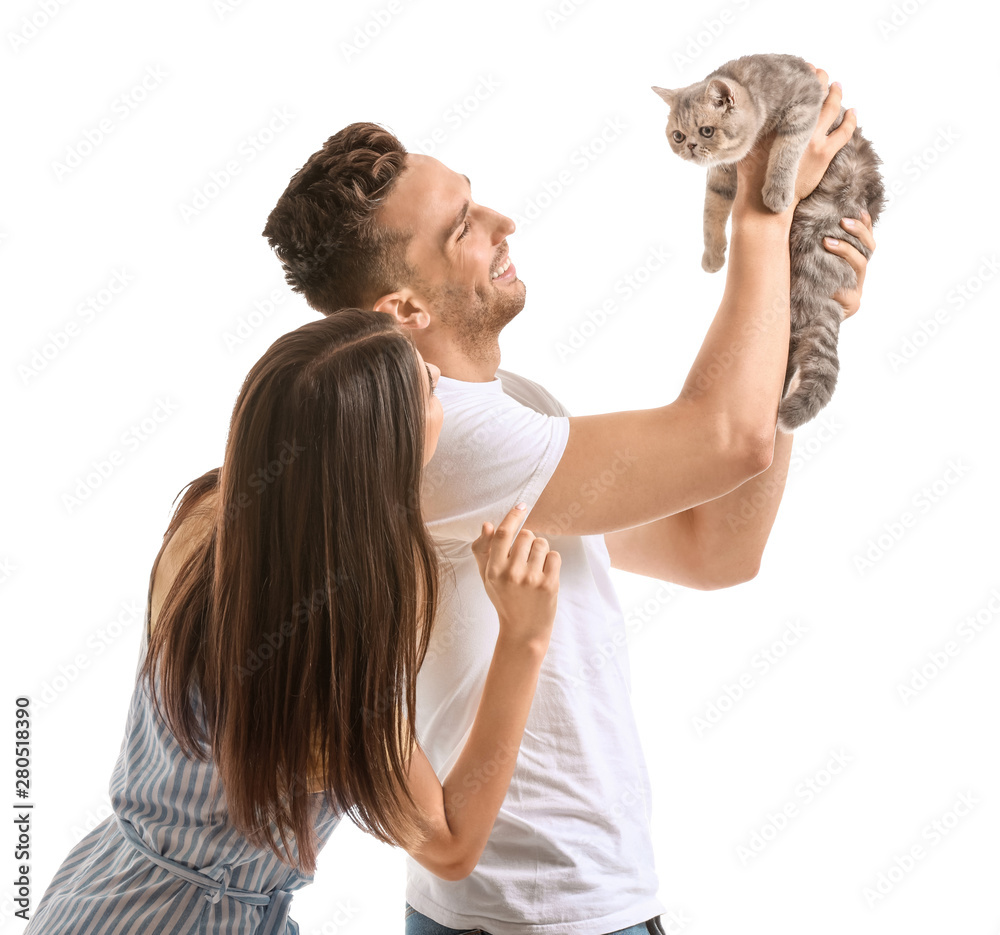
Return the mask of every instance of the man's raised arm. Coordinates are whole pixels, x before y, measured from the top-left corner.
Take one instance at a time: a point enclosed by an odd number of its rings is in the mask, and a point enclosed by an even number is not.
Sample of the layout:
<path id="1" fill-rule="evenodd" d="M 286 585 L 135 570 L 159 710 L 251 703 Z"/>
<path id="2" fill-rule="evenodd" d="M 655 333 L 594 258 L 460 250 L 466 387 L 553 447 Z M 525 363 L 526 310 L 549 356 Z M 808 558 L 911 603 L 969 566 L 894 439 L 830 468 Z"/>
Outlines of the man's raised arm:
<path id="1" fill-rule="evenodd" d="M 801 160 L 793 204 L 779 215 L 765 207 L 761 198 L 771 140 L 767 140 L 737 166 L 738 190 L 732 213 L 731 242 L 726 284 L 720 307 L 677 399 L 663 407 L 570 418 L 570 434 L 561 461 L 523 524 L 537 535 L 594 535 L 645 524 L 721 497 L 768 468 L 772 459 L 778 407 L 787 364 L 790 308 L 789 228 L 796 204 L 816 186 L 836 152 L 849 140 L 857 121 L 850 111 L 838 129 L 828 136 L 817 134 Z M 616 482 L 612 485 L 600 481 L 610 471 Z"/>

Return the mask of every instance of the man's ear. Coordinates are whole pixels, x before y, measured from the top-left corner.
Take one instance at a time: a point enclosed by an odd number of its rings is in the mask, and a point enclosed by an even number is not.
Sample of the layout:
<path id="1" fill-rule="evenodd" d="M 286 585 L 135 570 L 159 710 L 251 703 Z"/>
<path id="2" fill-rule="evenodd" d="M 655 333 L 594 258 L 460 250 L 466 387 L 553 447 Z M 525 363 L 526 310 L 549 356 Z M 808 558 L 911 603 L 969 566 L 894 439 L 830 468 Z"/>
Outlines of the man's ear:
<path id="1" fill-rule="evenodd" d="M 407 292 L 395 292 L 386 295 L 377 300 L 372 307 L 372 311 L 378 311 L 391 315 L 401 327 L 413 329 L 422 329 L 428 327 L 430 320 L 429 312 L 416 297 Z"/>

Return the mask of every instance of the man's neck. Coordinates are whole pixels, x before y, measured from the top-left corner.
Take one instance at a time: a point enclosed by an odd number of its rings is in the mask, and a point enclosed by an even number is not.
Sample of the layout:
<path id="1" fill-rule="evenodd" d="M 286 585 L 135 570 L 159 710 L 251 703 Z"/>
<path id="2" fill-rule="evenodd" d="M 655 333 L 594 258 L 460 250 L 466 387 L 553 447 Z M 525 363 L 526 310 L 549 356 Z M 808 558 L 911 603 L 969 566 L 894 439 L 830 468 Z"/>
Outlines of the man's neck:
<path id="1" fill-rule="evenodd" d="M 441 339 L 445 336 L 416 332 L 413 337 L 417 347 L 424 359 L 437 366 L 441 371 L 442 376 L 464 382 L 493 382 L 501 359 L 499 345 L 494 341 L 488 346 L 478 347 L 472 350 L 458 347 L 451 341 Z"/>

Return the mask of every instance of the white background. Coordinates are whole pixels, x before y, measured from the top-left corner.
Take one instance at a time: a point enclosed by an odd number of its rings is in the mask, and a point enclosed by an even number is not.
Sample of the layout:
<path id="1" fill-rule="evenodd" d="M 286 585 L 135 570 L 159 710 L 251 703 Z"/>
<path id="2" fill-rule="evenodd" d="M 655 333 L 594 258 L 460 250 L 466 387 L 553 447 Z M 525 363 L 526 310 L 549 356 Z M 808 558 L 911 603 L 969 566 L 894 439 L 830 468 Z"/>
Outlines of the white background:
<path id="1" fill-rule="evenodd" d="M 275 337 L 317 316 L 286 285 L 260 231 L 289 178 L 328 136 L 353 120 L 376 120 L 472 179 L 474 199 L 521 220 L 509 248 L 528 292 L 525 310 L 502 334 L 503 366 L 540 381 L 577 414 L 661 405 L 674 399 L 719 302 L 724 280 L 699 269 L 703 174 L 672 156 L 662 132 L 668 109 L 648 86 L 684 87 L 736 55 L 767 51 L 797 53 L 840 79 L 897 192 L 880 224 L 861 311 L 842 329 L 840 386 L 823 416 L 797 434 L 788 488 L 757 579 L 735 589 L 700 593 L 614 572 L 630 626 L 634 699 L 654 788 L 653 827 L 662 898 L 688 932 L 998 933 L 1000 774 L 997 735 L 1000 606 L 996 477 L 996 260 L 995 7 L 966 0 L 820 4 L 767 0 L 704 5 L 605 1 L 488 4 L 411 0 L 367 4 L 190 0 L 174 3 L 68 2 L 49 18 L 36 3 L 13 0 L 3 11 L 4 160 L 0 247 L 5 296 L 3 355 L 4 437 L 0 591 L 4 631 L 2 721 L 12 732 L 16 694 L 33 698 L 33 904 L 74 842 L 107 813 L 107 781 L 118 751 L 134 674 L 148 573 L 180 487 L 221 460 L 231 407 L 244 374 Z M 303 935 L 402 931 L 403 856 L 344 825 L 322 856 L 315 884 L 294 898 Z M 576 352 L 557 350 L 630 272 L 647 280 Z M 129 284 L 88 321 L 76 311 L 122 271 Z M 78 503 L 66 499 L 116 450 L 119 464 Z M 924 665 L 933 677 L 906 702 L 898 691 Z M 12 830 L 4 832 L 1 880 L 13 880 Z M 224 188 L 211 189 L 212 176 L 235 159 L 239 170 Z M 670 263 L 646 277 L 650 248 L 668 251 Z M 22 930 L 3 896 L 1 931 Z M 896 862 L 916 844 L 924 853 L 905 873 Z M 908 511 L 916 518 L 897 540 L 888 531 Z M 725 694 L 744 675 L 753 682 L 734 703 Z M 963 793 L 977 804 L 964 818 L 951 812 Z M 759 652 L 775 643 L 780 659 L 765 670 Z M 207 199 L 194 217 L 181 214 L 199 190 Z M 846 764 L 836 775 L 822 771 L 836 752 Z M 768 817 L 794 809 L 780 832 Z M 246 340 L 225 342 L 244 319 Z M 885 873 L 881 899 L 865 897 Z M 715 703 L 716 724 L 697 731 Z M 940 310 L 936 334 L 920 330 Z M 13 761 L 3 779 L 13 800 Z M 571 182 L 551 196 L 562 170 Z M 979 612 L 980 632 L 962 625 Z"/>

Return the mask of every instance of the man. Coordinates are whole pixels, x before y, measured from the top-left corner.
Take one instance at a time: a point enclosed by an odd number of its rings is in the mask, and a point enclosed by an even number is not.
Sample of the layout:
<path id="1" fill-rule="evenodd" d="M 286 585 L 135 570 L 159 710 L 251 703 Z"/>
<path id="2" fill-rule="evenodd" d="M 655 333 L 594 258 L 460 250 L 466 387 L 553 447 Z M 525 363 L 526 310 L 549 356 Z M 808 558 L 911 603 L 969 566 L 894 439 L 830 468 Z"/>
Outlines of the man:
<path id="1" fill-rule="evenodd" d="M 439 367 L 444 426 L 422 488 L 422 510 L 445 561 L 440 607 L 418 685 L 417 733 L 439 777 L 449 773 L 472 723 L 497 633 L 496 615 L 484 594 L 469 546 L 485 521 L 495 523 L 520 499 L 531 508 L 523 527 L 550 539 L 563 558 L 556 623 L 510 786 L 482 859 L 467 879 L 445 882 L 408 860 L 406 931 L 412 935 L 479 932 L 495 935 L 588 935 L 661 931 L 649 820 L 648 778 L 630 705 L 623 615 L 607 571 L 610 566 L 704 590 L 730 586 L 754 577 L 783 491 L 793 438 L 776 430 L 776 412 L 784 380 L 789 338 L 789 229 L 794 206 L 775 216 L 761 200 L 767 150 L 740 165 L 725 294 L 679 397 L 669 404 L 645 410 L 574 417 L 536 383 L 500 369 L 499 333 L 524 307 L 525 290 L 508 250 L 514 222 L 472 200 L 470 181 L 433 158 L 407 153 L 392 134 L 374 124 L 353 124 L 331 138 L 292 179 L 263 230 L 282 263 L 290 286 L 323 314 L 351 305 L 388 313 L 409 330 L 422 356 Z M 800 166 L 795 198 L 808 195 L 857 124 L 852 111 L 829 138 L 818 129 Z M 837 297 L 848 316 L 858 308 L 867 261 L 844 240 L 829 248 L 857 271 L 858 289 Z M 726 520 L 746 498 L 758 506 L 752 518 L 735 532 Z M 829 127 L 839 111 L 841 92 L 833 86 L 817 126 Z M 869 217 L 846 227 L 873 250 Z M 618 649 L 600 669 L 587 662 L 609 643 Z M 595 482 L 610 469 L 618 481 L 595 496 Z M 485 771 L 462 779 L 468 789 L 491 780 Z M 462 808 L 460 795 L 446 807 Z"/>

